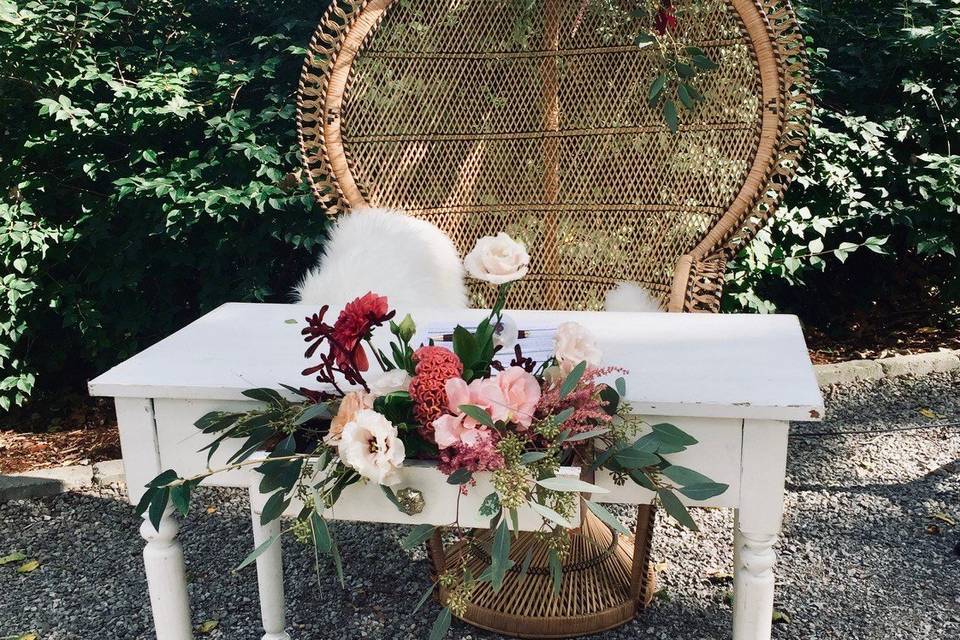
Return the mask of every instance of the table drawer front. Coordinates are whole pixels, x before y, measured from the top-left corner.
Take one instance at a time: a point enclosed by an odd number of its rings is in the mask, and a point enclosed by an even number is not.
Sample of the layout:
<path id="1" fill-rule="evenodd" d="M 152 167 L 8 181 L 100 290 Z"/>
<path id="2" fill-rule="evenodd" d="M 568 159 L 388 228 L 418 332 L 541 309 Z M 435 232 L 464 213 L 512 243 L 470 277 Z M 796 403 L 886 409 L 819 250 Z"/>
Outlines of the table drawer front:
<path id="1" fill-rule="evenodd" d="M 724 419 L 651 416 L 644 418 L 649 424 L 666 423 L 673 424 L 698 440 L 698 444 L 692 446 L 683 452 L 666 456 L 671 463 L 690 468 L 707 476 L 716 482 L 728 484 L 729 488 L 725 493 L 705 501 L 700 502 L 681 497 L 686 504 L 693 506 L 736 507 L 739 501 L 743 422 L 738 419 Z M 653 493 L 628 480 L 621 486 L 617 485 L 609 471 L 599 470 L 596 477 L 596 484 L 608 489 L 611 493 L 595 495 L 597 502 L 627 504 L 649 504 L 653 499 Z M 648 427 L 640 435 L 650 431 Z"/>

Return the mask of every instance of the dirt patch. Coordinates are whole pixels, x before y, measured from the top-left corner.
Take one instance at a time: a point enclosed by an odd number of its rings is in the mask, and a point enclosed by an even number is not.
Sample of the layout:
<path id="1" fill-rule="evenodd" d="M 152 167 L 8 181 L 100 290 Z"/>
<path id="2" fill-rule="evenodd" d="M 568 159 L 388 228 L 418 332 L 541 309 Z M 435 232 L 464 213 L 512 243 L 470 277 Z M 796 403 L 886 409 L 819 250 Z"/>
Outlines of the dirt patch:
<path id="1" fill-rule="evenodd" d="M 40 399 L 34 404 L 45 407 L 43 411 L 31 410 L 14 412 L 5 416 L 0 424 L 0 473 L 13 473 L 69 465 L 89 464 L 120 458 L 119 436 L 112 401 L 75 395 L 70 395 L 54 400 Z"/>

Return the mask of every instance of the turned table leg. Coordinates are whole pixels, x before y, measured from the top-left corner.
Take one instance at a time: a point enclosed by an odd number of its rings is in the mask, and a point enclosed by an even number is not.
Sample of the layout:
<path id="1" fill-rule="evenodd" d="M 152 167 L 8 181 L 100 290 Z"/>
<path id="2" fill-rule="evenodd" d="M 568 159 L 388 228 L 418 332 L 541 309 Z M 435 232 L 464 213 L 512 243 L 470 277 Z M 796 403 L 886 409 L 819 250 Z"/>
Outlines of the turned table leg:
<path id="1" fill-rule="evenodd" d="M 141 525 L 140 532 L 146 543 L 143 555 L 157 640 L 193 640 L 193 635 L 182 547 L 176 538 L 179 526 L 173 514 L 173 508 L 168 508 L 161 519 L 159 531 L 146 519 Z"/>
<path id="2" fill-rule="evenodd" d="M 262 621 L 265 633 L 261 640 L 290 640 L 290 636 L 285 631 L 285 602 L 282 559 L 282 541 L 278 539 L 256 559 L 259 593 Z M 279 517 L 266 525 L 261 525 L 261 515 L 252 509 L 252 523 L 255 548 L 281 532 L 281 523 Z M 255 503 L 252 494 L 258 490 L 255 485 L 250 487 L 251 497 L 251 505 Z"/>
<path id="3" fill-rule="evenodd" d="M 777 559 L 774 549 L 782 523 L 787 443 L 789 425 L 783 421 L 744 421 L 740 506 L 734 524 L 734 587 L 733 640 L 770 640 L 774 607 L 775 567 Z"/>

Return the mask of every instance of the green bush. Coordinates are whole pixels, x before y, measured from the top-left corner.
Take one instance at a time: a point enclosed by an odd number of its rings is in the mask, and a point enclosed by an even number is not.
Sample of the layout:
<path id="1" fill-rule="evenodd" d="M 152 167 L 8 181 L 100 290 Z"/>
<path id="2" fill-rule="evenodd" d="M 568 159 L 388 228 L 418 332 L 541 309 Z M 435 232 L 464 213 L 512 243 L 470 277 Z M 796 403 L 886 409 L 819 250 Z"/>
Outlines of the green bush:
<path id="1" fill-rule="evenodd" d="M 956 258 L 960 237 L 960 138 L 957 133 L 960 104 L 960 0 L 855 0 L 823 1 L 801 0 L 796 3 L 808 39 L 817 105 L 810 143 L 800 177 L 788 193 L 787 202 L 774 221 L 736 261 L 728 275 L 726 308 L 769 311 L 784 308 L 811 316 L 840 316 L 850 306 L 866 307 L 892 298 L 891 289 L 898 288 L 898 297 L 908 297 L 911 288 L 916 299 L 948 311 L 960 301 L 960 262 Z"/>
<path id="2" fill-rule="evenodd" d="M 0 258 L 5 266 L 0 295 L 0 408 L 23 403 L 38 381 L 48 387 L 71 386 L 153 342 L 224 301 L 281 300 L 311 259 L 326 222 L 300 179 L 295 133 L 294 94 L 306 44 L 323 8 L 323 2 L 225 1 L 182 2 L 174 0 L 142 2 L 59 0 L 14 3 L 0 0 Z"/>

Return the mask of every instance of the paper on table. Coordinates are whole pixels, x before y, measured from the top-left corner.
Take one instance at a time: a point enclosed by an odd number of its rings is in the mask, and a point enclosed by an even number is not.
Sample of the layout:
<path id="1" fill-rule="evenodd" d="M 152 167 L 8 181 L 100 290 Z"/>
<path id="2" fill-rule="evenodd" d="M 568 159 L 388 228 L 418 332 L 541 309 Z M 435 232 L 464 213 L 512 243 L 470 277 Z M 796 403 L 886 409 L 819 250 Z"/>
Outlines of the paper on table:
<path id="1" fill-rule="evenodd" d="M 523 357 L 533 359 L 538 365 L 554 355 L 554 339 L 557 329 L 555 325 L 532 326 L 520 327 L 516 344 L 520 345 Z M 433 324 L 428 326 L 422 337 L 422 343 L 427 344 L 432 340 L 435 345 L 445 347 L 452 350 L 453 331 L 455 327 L 448 324 Z M 500 350 L 494 358 L 507 367 L 515 356 L 515 345 L 510 345 Z M 476 325 L 463 325 L 466 329 L 472 332 L 476 331 Z"/>

